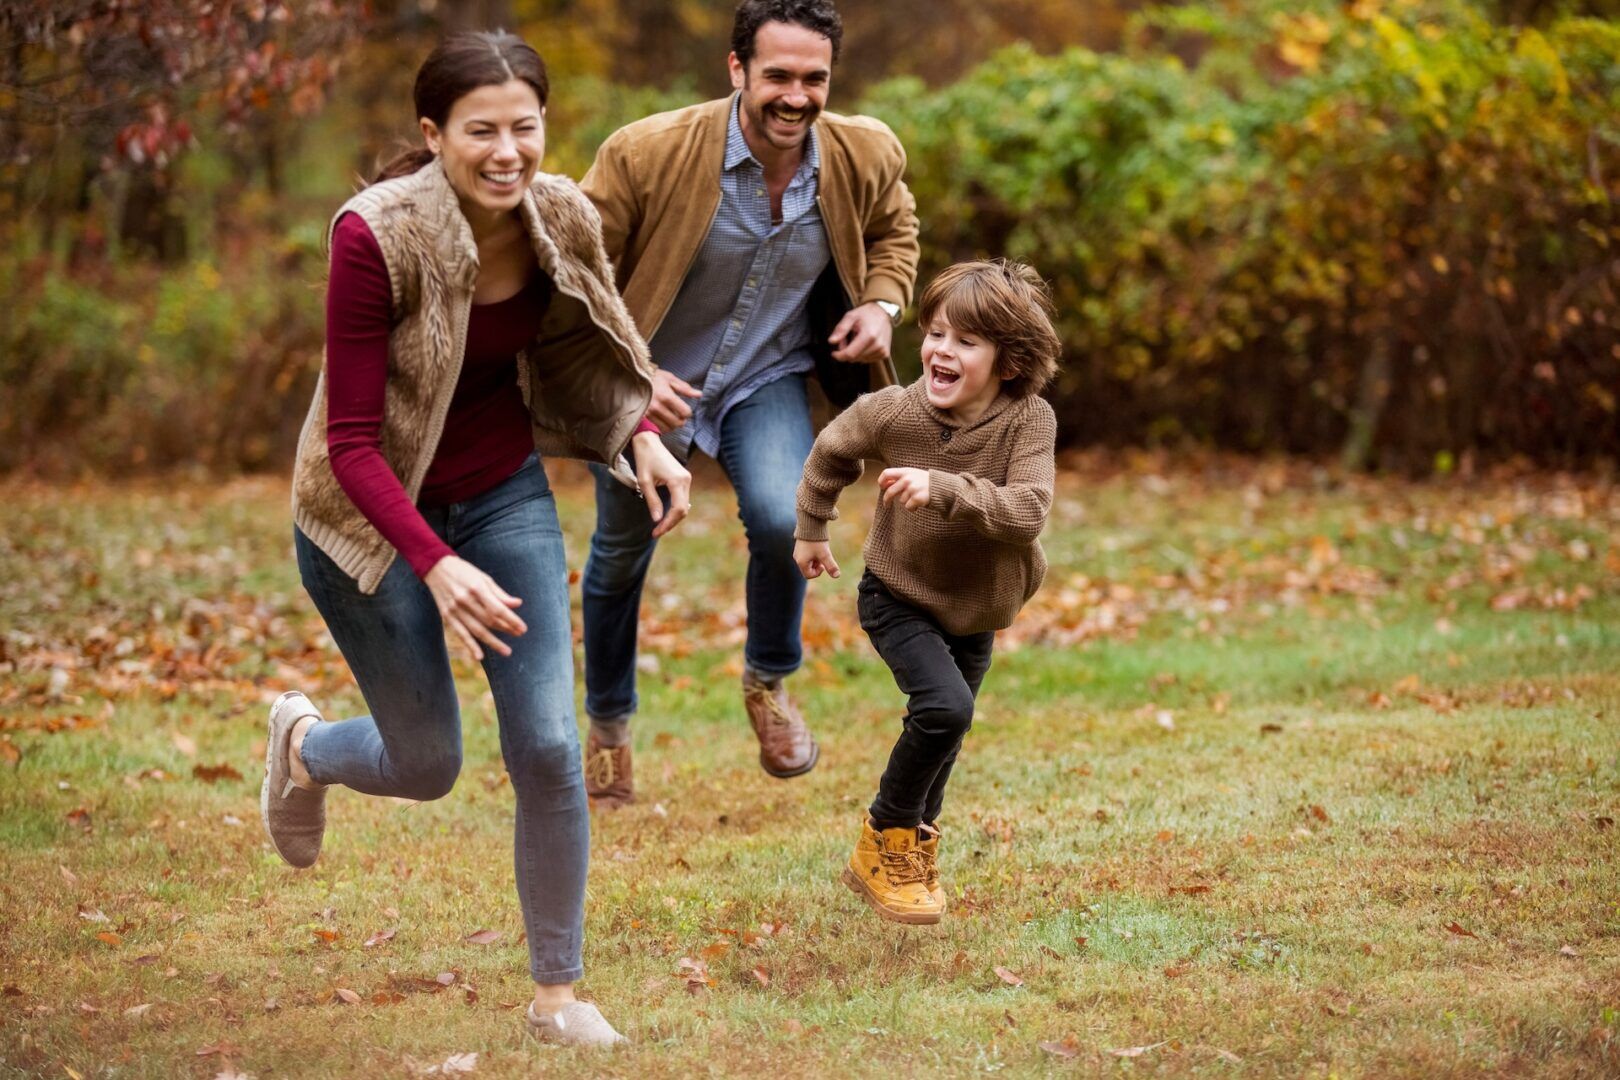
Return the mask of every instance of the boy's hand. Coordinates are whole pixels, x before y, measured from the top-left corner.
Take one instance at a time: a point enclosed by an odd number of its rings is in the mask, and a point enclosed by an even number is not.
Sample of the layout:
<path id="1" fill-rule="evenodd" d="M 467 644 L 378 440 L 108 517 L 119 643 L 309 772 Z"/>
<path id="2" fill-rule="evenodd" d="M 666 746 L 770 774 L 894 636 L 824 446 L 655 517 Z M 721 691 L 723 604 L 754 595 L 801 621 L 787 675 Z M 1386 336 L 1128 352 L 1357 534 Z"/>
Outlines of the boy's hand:
<path id="1" fill-rule="evenodd" d="M 813 580 L 824 571 L 834 578 L 840 577 L 840 570 L 832 554 L 829 541 L 818 541 L 796 540 L 793 555 L 794 560 L 806 580 Z"/>
<path id="2" fill-rule="evenodd" d="M 914 468 L 890 468 L 882 471 L 877 480 L 883 492 L 882 499 L 886 504 L 897 500 L 908 510 L 916 510 L 927 505 L 930 498 L 929 474 L 927 470 Z"/>

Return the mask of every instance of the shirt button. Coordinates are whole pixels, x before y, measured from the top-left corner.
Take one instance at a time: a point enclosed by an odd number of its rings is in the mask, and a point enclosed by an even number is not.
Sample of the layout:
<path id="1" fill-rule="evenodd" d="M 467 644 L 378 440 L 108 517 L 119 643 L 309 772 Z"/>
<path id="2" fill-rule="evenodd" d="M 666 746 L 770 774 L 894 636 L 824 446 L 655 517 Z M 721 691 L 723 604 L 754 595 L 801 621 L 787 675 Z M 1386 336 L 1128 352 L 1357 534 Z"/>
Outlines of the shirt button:
<path id="1" fill-rule="evenodd" d="M 757 277 L 749 277 L 747 280 L 747 286 L 751 288 L 756 286 L 757 282 Z"/>
<path id="2" fill-rule="evenodd" d="M 734 317 L 731 321 L 731 325 L 735 328 L 740 328 L 742 324 L 741 320 Z"/>
<path id="3" fill-rule="evenodd" d="M 763 196 L 765 193 L 764 189 L 758 188 L 756 191 L 756 196 Z"/>
<path id="4" fill-rule="evenodd" d="M 949 442 L 952 437 L 952 429 L 945 428 L 941 430 L 940 438 L 944 442 Z"/>

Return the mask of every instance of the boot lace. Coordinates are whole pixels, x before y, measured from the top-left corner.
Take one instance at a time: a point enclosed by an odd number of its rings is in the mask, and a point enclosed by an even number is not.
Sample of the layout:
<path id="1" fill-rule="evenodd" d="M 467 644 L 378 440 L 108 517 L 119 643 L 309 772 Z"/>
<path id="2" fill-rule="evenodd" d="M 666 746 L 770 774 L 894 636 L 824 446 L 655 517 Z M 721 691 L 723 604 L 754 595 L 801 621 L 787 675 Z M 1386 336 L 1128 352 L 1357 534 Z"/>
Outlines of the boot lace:
<path id="1" fill-rule="evenodd" d="M 748 701 L 762 703 L 770 721 L 775 725 L 791 724 L 792 719 L 778 697 L 778 691 L 766 686 L 751 686 L 745 691 Z"/>
<path id="2" fill-rule="evenodd" d="M 616 759 L 613 749 L 604 747 L 599 749 L 587 758 L 585 765 L 585 778 L 592 786 L 600 789 L 611 786 L 615 782 L 617 775 Z"/>
<path id="3" fill-rule="evenodd" d="M 925 857 L 918 849 L 913 848 L 905 851 L 881 851 L 879 858 L 887 879 L 894 885 L 901 885 L 913 883 L 927 883 L 927 869 Z"/>

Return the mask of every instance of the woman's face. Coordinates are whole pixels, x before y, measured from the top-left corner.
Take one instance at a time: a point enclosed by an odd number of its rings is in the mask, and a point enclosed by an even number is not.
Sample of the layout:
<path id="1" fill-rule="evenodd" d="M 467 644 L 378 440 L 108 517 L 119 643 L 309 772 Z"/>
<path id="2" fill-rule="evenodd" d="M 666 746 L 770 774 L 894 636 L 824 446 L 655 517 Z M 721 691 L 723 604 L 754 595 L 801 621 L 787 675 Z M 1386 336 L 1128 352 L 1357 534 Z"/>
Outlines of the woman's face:
<path id="1" fill-rule="evenodd" d="M 482 86 L 458 98 L 442 128 L 427 117 L 419 121 L 429 149 L 439 155 L 451 183 L 469 215 L 475 210 L 494 215 L 515 210 L 539 167 L 545 150 L 544 111 L 531 84 L 515 78 L 502 84 Z"/>

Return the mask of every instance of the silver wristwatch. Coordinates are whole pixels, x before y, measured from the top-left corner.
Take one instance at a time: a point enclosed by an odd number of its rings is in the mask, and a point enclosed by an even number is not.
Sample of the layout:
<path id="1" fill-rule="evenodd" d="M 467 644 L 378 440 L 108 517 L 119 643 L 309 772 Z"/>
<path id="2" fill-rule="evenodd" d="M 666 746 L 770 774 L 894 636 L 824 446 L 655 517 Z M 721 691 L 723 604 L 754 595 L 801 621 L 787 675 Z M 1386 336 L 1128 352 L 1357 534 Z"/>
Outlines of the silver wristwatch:
<path id="1" fill-rule="evenodd" d="M 889 317 L 892 324 L 898 325 L 902 311 L 901 307 L 893 302 L 880 299 L 874 301 Z"/>

